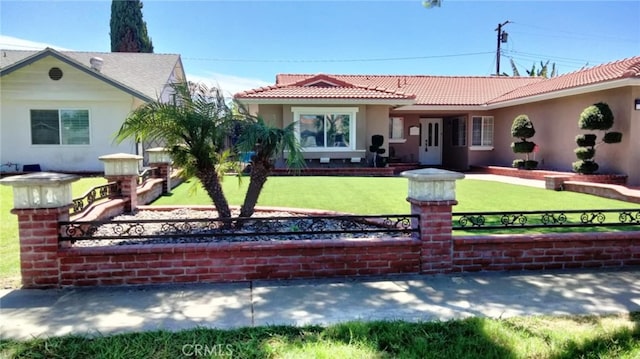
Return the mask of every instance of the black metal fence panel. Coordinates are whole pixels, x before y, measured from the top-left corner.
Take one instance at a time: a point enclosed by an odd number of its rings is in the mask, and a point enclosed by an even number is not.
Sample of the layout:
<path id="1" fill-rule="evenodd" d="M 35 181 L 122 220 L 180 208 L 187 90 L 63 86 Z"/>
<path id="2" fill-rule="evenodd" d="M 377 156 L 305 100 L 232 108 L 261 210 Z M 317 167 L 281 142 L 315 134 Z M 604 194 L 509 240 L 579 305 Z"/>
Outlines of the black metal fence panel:
<path id="1" fill-rule="evenodd" d="M 104 185 L 94 187 L 90 190 L 83 196 L 72 200 L 73 204 L 71 211 L 72 215 L 78 214 L 82 212 L 86 209 L 92 204 L 97 201 L 109 197 L 120 196 L 121 192 L 119 184 L 116 182 L 111 182 Z"/>
<path id="2" fill-rule="evenodd" d="M 68 221 L 59 223 L 59 241 L 110 240 L 136 241 L 142 243 L 144 239 L 184 238 L 198 238 L 210 241 L 266 241 L 281 239 L 354 238 L 360 238 L 382 233 L 395 237 L 409 237 L 420 232 L 418 215 L 343 215 L 333 216 L 268 217 L 193 219 L 135 220 L 91 221 Z"/>
<path id="3" fill-rule="evenodd" d="M 640 209 L 607 209 L 603 210 L 577 210 L 555 211 L 530 211 L 508 212 L 465 212 L 453 213 L 453 229 L 470 231 L 477 230 L 500 229 L 535 228 L 574 227 L 614 227 L 627 226 L 632 227 L 640 225 Z"/>

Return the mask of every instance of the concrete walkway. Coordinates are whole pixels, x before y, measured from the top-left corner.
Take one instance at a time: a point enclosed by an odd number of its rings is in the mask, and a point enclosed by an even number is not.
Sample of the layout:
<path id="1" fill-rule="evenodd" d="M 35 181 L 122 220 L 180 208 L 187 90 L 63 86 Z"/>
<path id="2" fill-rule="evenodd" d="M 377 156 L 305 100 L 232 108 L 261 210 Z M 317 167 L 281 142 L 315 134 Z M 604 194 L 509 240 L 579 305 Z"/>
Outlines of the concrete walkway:
<path id="1" fill-rule="evenodd" d="M 604 314 L 640 311 L 640 268 L 621 271 L 583 271 L 507 273 L 489 273 L 469 275 L 401 276 L 355 280 L 304 280 L 269 282 L 261 281 L 226 284 L 205 284 L 51 290 L 0 290 L 0 337 L 21 339 L 72 334 L 103 334 L 160 329 L 177 330 L 198 327 L 230 328 L 276 324 L 328 324 L 350 320 L 399 319 L 414 321 L 446 320 L 474 316 L 501 317 L 533 315 L 586 314 Z"/>
<path id="2" fill-rule="evenodd" d="M 488 174 L 482 174 L 469 173 L 465 174 L 465 179 L 472 179 L 492 181 L 507 183 L 512 184 L 521 185 L 539 188 L 545 188 L 545 181 L 541 180 L 526 179 L 515 177 L 498 175 Z"/>

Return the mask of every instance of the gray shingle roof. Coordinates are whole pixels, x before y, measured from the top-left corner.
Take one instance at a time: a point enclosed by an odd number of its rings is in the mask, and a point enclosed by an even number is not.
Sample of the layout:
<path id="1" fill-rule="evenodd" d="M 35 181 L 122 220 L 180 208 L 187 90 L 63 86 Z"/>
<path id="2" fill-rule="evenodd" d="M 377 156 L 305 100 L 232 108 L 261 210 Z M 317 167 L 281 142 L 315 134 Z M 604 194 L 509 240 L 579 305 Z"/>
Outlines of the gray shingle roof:
<path id="1" fill-rule="evenodd" d="M 154 100 L 158 98 L 166 85 L 170 81 L 173 70 L 177 67 L 180 75 L 184 77 L 180 55 L 176 54 L 123 53 L 90 52 L 60 51 L 49 49 L 40 51 L 0 50 L 0 73 L 4 74 L 5 70 L 20 66 L 21 62 L 29 62 L 29 58 L 42 54 L 58 54 L 74 61 L 77 65 L 84 66 L 87 71 L 93 72 L 95 76 L 123 88 L 137 95 L 144 95 L 147 99 Z M 98 74 L 91 68 L 89 61 L 93 57 L 101 57 L 104 61 L 102 69 Z M 177 81 L 185 81 L 184 78 Z"/>

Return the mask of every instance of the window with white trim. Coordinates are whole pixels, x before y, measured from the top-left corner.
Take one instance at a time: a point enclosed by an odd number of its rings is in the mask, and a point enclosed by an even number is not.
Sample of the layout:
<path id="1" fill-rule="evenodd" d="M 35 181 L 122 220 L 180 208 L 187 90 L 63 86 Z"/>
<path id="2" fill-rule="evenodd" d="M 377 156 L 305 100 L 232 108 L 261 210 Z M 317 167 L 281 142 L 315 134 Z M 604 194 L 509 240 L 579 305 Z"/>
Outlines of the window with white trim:
<path id="1" fill-rule="evenodd" d="M 481 150 L 488 150 L 493 149 L 494 120 L 493 116 L 472 116 L 472 137 L 471 146 Z"/>
<path id="2" fill-rule="evenodd" d="M 31 143 L 34 145 L 86 145 L 90 144 L 89 117 L 89 110 L 64 109 L 56 110 L 44 109 L 30 110 Z"/>
<path id="3" fill-rule="evenodd" d="M 299 140 L 303 150 L 324 151 L 355 150 L 355 132 L 356 114 L 359 108 L 331 108 L 320 107 L 316 108 L 306 107 L 293 107 L 294 119 L 296 122 L 296 135 Z"/>
<path id="4" fill-rule="evenodd" d="M 405 142 L 406 140 L 404 134 L 404 118 L 400 117 L 389 117 L 389 143 L 400 142 Z"/>
<path id="5" fill-rule="evenodd" d="M 451 125 L 452 131 L 451 130 L 452 138 L 452 146 L 458 147 L 462 147 L 466 146 L 467 132 L 467 122 L 465 117 L 461 117 L 452 119 Z"/>

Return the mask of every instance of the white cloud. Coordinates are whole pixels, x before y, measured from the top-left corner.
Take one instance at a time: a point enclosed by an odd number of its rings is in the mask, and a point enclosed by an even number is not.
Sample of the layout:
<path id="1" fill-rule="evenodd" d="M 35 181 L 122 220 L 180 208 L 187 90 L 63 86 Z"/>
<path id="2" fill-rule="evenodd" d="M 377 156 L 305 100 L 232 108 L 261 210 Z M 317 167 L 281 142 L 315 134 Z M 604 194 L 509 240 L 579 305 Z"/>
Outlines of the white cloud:
<path id="1" fill-rule="evenodd" d="M 56 45 L 38 42 L 18 38 L 4 35 L 0 35 L 0 48 L 8 50 L 41 50 L 47 47 L 62 51 L 70 51 L 70 50 Z"/>
<path id="2" fill-rule="evenodd" d="M 251 89 L 270 85 L 272 84 L 259 79 L 249 78 L 232 75 L 211 72 L 204 75 L 196 75 L 187 73 L 187 80 L 194 82 L 200 82 L 210 87 L 214 86 L 220 88 L 226 97 L 233 97 L 234 94 Z"/>

